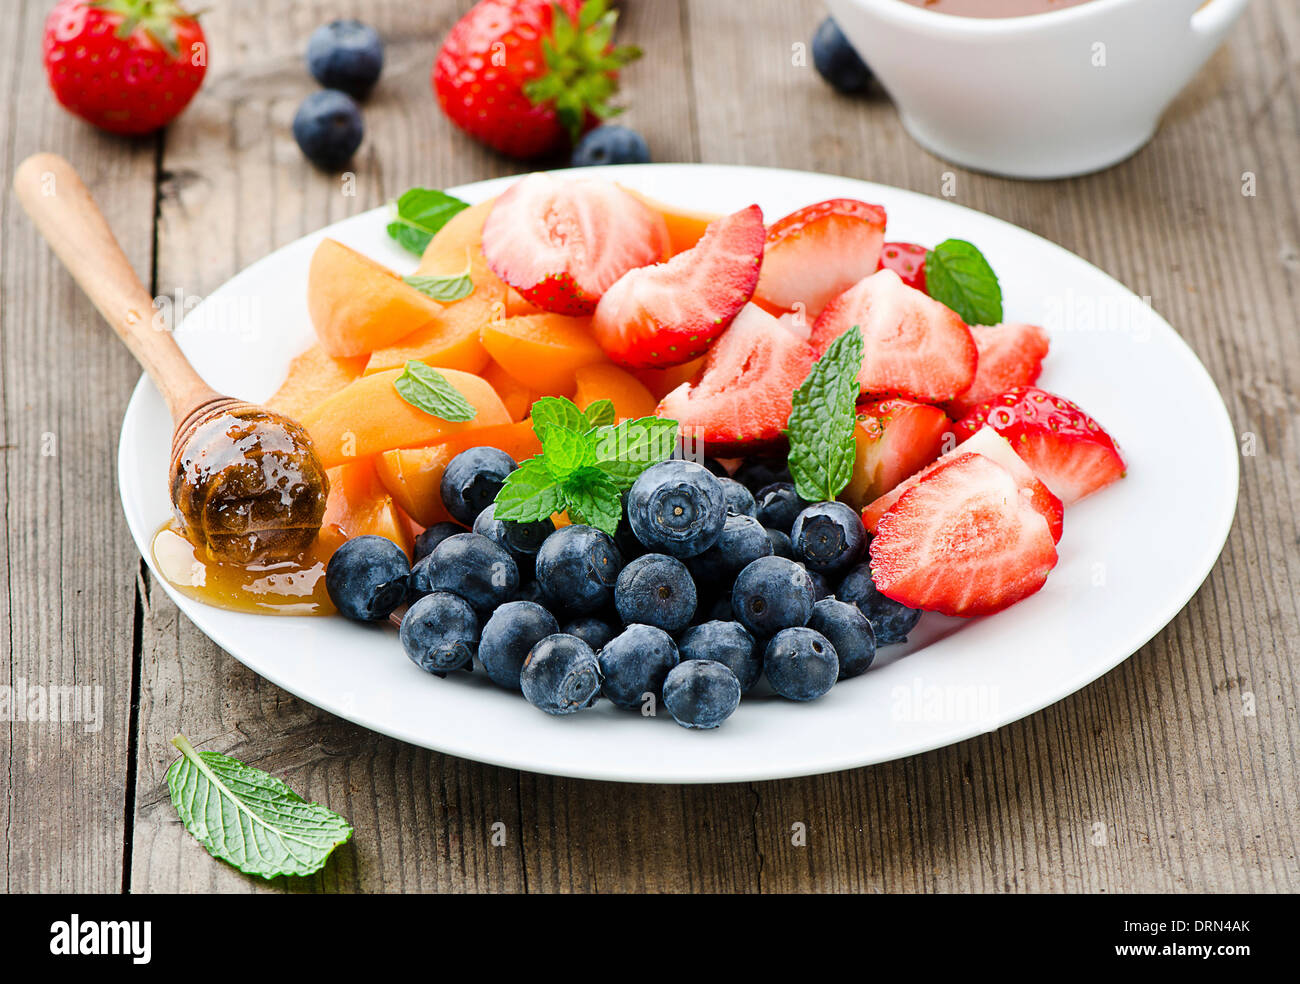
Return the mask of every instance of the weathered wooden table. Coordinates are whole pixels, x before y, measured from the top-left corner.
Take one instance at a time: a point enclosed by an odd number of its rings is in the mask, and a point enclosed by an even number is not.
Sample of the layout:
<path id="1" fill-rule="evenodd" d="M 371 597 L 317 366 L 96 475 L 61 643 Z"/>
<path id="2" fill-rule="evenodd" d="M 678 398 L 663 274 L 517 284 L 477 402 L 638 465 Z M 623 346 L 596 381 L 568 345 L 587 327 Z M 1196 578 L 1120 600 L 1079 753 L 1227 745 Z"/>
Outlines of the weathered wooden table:
<path id="1" fill-rule="evenodd" d="M 701 787 L 623 786 L 522 774 L 414 749 L 329 716 L 260 680 L 202 636 L 153 584 L 121 518 L 114 466 L 119 420 L 139 371 L 37 237 L 7 189 L 14 164 L 38 148 L 63 153 L 81 169 L 142 276 L 157 294 L 200 296 L 282 243 L 420 184 L 444 186 L 519 170 L 456 133 L 432 103 L 428 75 L 436 45 L 469 0 L 219 0 L 205 17 L 212 64 L 195 104 L 163 136 L 130 142 L 103 136 L 61 111 L 45 88 L 39 37 L 48 1 L 22 0 L 0 22 L 0 229 L 0 361 L 3 365 L 2 685 L 102 687 L 102 727 L 3 720 L 3 886 L 10 891 L 682 891 L 1300 890 L 1300 718 L 1297 714 L 1300 449 L 1300 341 L 1295 314 L 1300 294 L 1300 9 L 1292 0 L 1256 0 L 1228 42 L 1171 110 L 1155 143 L 1121 166 L 1088 178 L 1035 185 L 967 173 L 927 155 L 905 135 L 888 101 L 838 98 L 791 55 L 824 13 L 816 0 L 627 0 L 623 34 L 647 52 L 624 76 L 629 122 L 646 134 L 657 159 L 777 165 L 853 175 L 938 196 L 946 171 L 956 175 L 955 199 L 1064 244 L 1145 296 L 1190 341 L 1221 389 L 1245 446 L 1238 516 L 1221 561 L 1197 596 L 1166 630 L 1122 666 L 1070 698 L 993 734 L 902 762 L 805 780 Z M 357 835 L 316 878 L 263 884 L 211 859 L 178 823 L 161 778 L 175 754 L 167 739 L 182 729 L 195 741 L 270 770 L 353 820 Z M 374 22 L 388 41 L 386 75 L 365 110 L 367 138 L 356 160 L 356 196 L 304 163 L 288 131 L 297 102 L 314 86 L 300 59 L 309 30 L 338 13 Z M 807 846 L 792 845 L 793 824 L 806 824 Z M 505 846 L 492 845 L 495 823 L 505 823 Z"/>

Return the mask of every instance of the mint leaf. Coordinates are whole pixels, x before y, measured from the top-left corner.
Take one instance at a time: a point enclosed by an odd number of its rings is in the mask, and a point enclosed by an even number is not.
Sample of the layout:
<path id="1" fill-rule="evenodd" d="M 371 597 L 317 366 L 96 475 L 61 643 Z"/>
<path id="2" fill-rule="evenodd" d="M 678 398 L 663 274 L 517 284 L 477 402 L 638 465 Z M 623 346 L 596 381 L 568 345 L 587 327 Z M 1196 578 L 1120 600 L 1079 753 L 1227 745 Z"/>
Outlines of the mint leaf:
<path id="1" fill-rule="evenodd" d="M 614 423 L 616 416 L 615 408 L 613 402 L 608 399 L 601 399 L 595 401 L 583 410 L 583 415 L 588 426 L 595 427 Z"/>
<path id="2" fill-rule="evenodd" d="M 963 240 L 948 239 L 927 253 L 925 263 L 926 292 L 958 314 L 969 325 L 996 325 L 1003 321 L 1002 296 L 999 282 L 988 262 L 975 246 Z"/>
<path id="3" fill-rule="evenodd" d="M 453 216 L 469 206 L 463 201 L 438 190 L 417 187 L 409 190 L 400 196 L 394 204 L 395 216 L 387 227 L 388 234 L 407 250 L 421 256 L 434 235 Z"/>
<path id="4" fill-rule="evenodd" d="M 353 829 L 342 816 L 318 804 L 308 803 L 276 777 L 217 752 L 197 752 L 183 734 L 171 740 L 183 755 L 170 766 L 165 777 L 172 801 L 186 829 L 203 844 L 210 854 L 235 866 L 240 871 L 268 879 L 283 875 L 307 876 L 321 869 L 334 849 L 351 837 Z"/>
<path id="5" fill-rule="evenodd" d="M 545 397 L 533 403 L 531 411 L 534 432 L 539 439 L 543 438 L 545 429 L 555 427 L 582 432 L 588 429 L 587 421 L 582 411 L 571 401 L 565 398 Z"/>
<path id="6" fill-rule="evenodd" d="M 522 522 L 531 522 L 549 518 L 552 514 L 563 511 L 565 506 L 561 488 L 541 458 L 536 456 L 521 463 L 519 467 L 510 473 L 496 497 L 494 515 L 498 519 Z"/>
<path id="7" fill-rule="evenodd" d="M 790 443 L 789 466 L 798 495 L 811 502 L 833 500 L 850 480 L 855 459 L 855 405 L 859 390 L 858 377 L 863 357 L 863 340 L 859 327 L 855 325 L 835 340 L 814 366 L 793 396 L 793 405 L 786 433 Z"/>
<path id="8" fill-rule="evenodd" d="M 419 361 L 412 360 L 406 363 L 404 371 L 394 382 L 394 387 L 403 400 L 429 414 L 451 422 L 460 422 L 472 420 L 478 412 L 465 398 L 442 374 Z"/>
<path id="9" fill-rule="evenodd" d="M 600 468 L 620 490 L 626 490 L 645 469 L 670 457 L 676 446 L 678 423 L 673 420 L 655 417 L 645 417 L 598 428 L 592 436 L 596 467 Z"/>
<path id="10" fill-rule="evenodd" d="M 562 480 L 577 470 L 593 464 L 595 459 L 593 445 L 584 431 L 570 430 L 559 425 L 544 427 L 540 436 L 543 448 L 542 456 L 550 473 L 558 480 Z"/>
<path id="11" fill-rule="evenodd" d="M 470 295 L 474 289 L 473 281 L 468 274 L 452 276 L 416 275 L 402 277 L 403 282 L 436 301 L 447 303 L 454 302 Z"/>
<path id="12" fill-rule="evenodd" d="M 596 527 L 613 537 L 622 514 L 620 490 L 599 468 L 587 467 L 576 472 L 562 484 L 568 514 L 573 521 Z"/>

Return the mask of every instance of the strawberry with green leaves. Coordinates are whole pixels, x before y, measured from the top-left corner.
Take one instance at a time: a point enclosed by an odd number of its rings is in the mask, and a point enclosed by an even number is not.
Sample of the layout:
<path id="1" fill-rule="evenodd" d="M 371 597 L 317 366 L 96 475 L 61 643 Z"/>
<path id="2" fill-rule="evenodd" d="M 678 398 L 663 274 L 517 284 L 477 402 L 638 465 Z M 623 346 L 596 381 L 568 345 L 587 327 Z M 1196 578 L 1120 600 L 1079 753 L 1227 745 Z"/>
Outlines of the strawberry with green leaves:
<path id="1" fill-rule="evenodd" d="M 519 158 L 537 157 L 573 145 L 586 130 L 621 111 L 608 102 L 617 91 L 619 70 L 641 54 L 635 47 L 611 44 L 618 15 L 601 0 L 481 0 L 449 31 L 435 62 L 431 79 L 440 105 L 452 121 L 470 135 L 502 153 Z"/>
<path id="2" fill-rule="evenodd" d="M 186 107 L 203 82 L 207 60 L 206 42 L 201 25 L 174 0 L 60 0 L 49 13 L 44 27 L 43 58 L 51 90 L 65 108 L 100 128 L 118 134 L 137 135 L 151 132 L 170 122 Z"/>

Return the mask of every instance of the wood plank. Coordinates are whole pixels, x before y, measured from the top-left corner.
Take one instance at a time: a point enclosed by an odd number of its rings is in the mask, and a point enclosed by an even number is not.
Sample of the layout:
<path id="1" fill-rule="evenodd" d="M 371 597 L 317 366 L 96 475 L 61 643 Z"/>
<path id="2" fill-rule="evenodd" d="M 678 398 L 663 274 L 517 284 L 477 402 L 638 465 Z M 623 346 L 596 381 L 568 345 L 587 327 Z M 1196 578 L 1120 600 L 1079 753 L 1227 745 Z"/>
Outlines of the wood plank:
<path id="1" fill-rule="evenodd" d="M 995 734 L 905 761 L 824 777 L 758 785 L 757 830 L 764 890 L 875 891 L 1292 891 L 1300 882 L 1297 762 L 1300 731 L 1294 712 L 1297 601 L 1296 494 L 1300 484 L 1295 376 L 1300 370 L 1300 339 L 1290 330 L 1298 287 L 1296 169 L 1300 145 L 1294 65 L 1300 10 L 1286 5 L 1254 5 L 1220 53 L 1170 111 L 1158 139 L 1131 161 L 1101 174 L 1064 183 L 1011 182 L 962 170 L 930 156 L 909 142 L 887 100 L 846 99 L 823 90 L 813 71 L 790 65 L 789 44 L 809 35 L 822 14 L 820 4 L 767 1 L 736 7 L 690 0 L 689 17 L 702 157 L 833 171 L 939 195 L 944 171 L 957 175 L 955 200 L 1022 225 L 1073 250 L 1147 296 L 1196 349 L 1222 390 L 1240 431 L 1257 433 L 1262 451 L 1242 460 L 1242 491 L 1237 521 L 1223 558 L 1199 594 L 1165 631 L 1123 666 L 1069 699 Z M 1242 198 L 1242 171 L 1258 174 L 1259 197 Z M 808 847 L 791 845 L 791 824 L 807 824 Z M 746 80 L 746 98 L 719 98 L 738 78 Z M 1256 716 L 1244 715 L 1243 694 L 1254 694 Z M 1105 845 L 1094 843 L 1094 824 L 1105 824 Z"/>
<path id="2" fill-rule="evenodd" d="M 0 782 L 6 848 L 0 856 L 0 882 L 6 892 L 115 891 L 121 889 L 128 763 L 135 575 L 138 561 L 120 512 L 114 466 L 121 413 L 139 370 L 43 243 L 9 191 L 13 169 L 21 159 L 38 150 L 53 150 L 69 158 L 95 192 L 133 264 L 147 276 L 151 265 L 155 146 L 151 140 L 127 142 L 100 134 L 63 111 L 48 92 L 40 54 L 45 5 L 29 2 L 0 20 L 0 82 L 8 95 L 0 104 L 0 378 L 3 391 L 3 510 L 6 520 L 0 559 L 3 663 L 0 686 L 77 689 L 72 696 L 89 698 L 90 721 L 57 721 L 11 720 L 0 722 L 5 737 Z"/>

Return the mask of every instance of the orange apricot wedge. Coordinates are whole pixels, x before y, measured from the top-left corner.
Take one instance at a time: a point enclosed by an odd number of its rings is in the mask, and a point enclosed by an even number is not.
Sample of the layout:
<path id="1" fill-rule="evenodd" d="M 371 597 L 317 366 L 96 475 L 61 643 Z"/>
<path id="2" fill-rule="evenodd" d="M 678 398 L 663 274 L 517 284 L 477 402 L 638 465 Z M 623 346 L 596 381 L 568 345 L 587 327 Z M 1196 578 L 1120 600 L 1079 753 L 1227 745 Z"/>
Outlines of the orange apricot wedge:
<path id="1" fill-rule="evenodd" d="M 662 369 L 651 369 L 637 370 L 634 375 L 651 393 L 657 400 L 661 400 L 668 393 L 675 389 L 683 383 L 692 381 L 702 372 L 707 356 L 702 357 L 683 364 Z"/>
<path id="2" fill-rule="evenodd" d="M 360 535 L 377 535 L 386 537 L 396 543 L 411 557 L 413 553 L 413 537 L 409 522 L 379 480 L 371 460 L 362 460 L 327 469 L 330 486 L 320 536 L 321 544 L 329 554 L 346 540 Z"/>
<path id="3" fill-rule="evenodd" d="M 345 387 L 362 374 L 366 361 L 364 356 L 339 358 L 331 355 L 318 345 L 314 345 L 291 361 L 285 381 L 265 405 L 296 420 L 305 415 L 324 399 Z"/>
<path id="4" fill-rule="evenodd" d="M 665 204 L 631 189 L 624 189 L 664 219 L 668 230 L 671 255 L 675 255 L 695 246 L 703 235 L 708 225 L 723 216 L 718 214 L 690 211 Z"/>
<path id="5" fill-rule="evenodd" d="M 605 361 L 604 353 L 590 332 L 590 319 L 548 313 L 508 318 L 492 322 L 482 328 L 483 344 L 493 359 L 516 380 L 531 389 L 545 393 L 568 395 L 576 386 L 575 371 L 582 366 Z"/>
<path id="6" fill-rule="evenodd" d="M 658 401 L 646 386 L 630 373 L 612 364 L 598 363 L 577 368 L 575 372 L 575 389 L 574 402 L 582 410 L 599 399 L 608 399 L 613 403 L 616 416 L 620 418 L 638 418 L 654 415 Z"/>
<path id="7" fill-rule="evenodd" d="M 448 421 L 430 414 L 407 402 L 399 395 L 394 385 L 403 370 L 396 369 L 364 375 L 320 403 L 302 419 L 322 464 L 327 468 L 396 448 L 422 446 L 444 441 L 464 432 L 511 422 L 505 406 L 490 385 L 479 376 L 444 368 L 439 370 L 448 381 L 478 411 L 473 419 L 460 422 Z"/>
<path id="8" fill-rule="evenodd" d="M 442 311 L 442 306 L 406 283 L 392 270 L 332 239 L 325 239 L 318 246 L 311 260 L 308 277 L 308 310 L 321 347 L 329 354 L 340 357 L 356 356 L 388 345 L 426 325 Z"/>
<path id="9" fill-rule="evenodd" d="M 494 389 L 505 405 L 512 420 L 522 420 L 529 416 L 533 403 L 547 394 L 533 390 L 518 381 L 494 361 L 489 360 L 481 375 Z"/>

